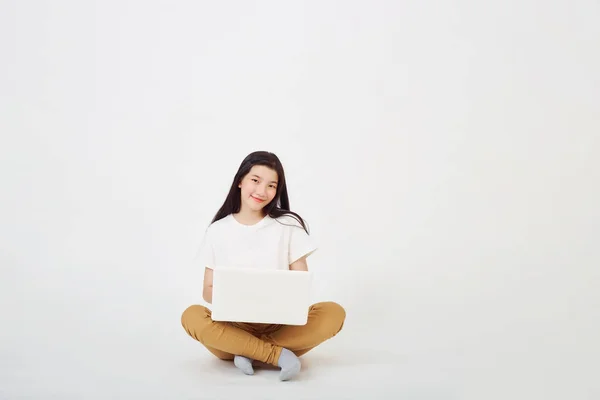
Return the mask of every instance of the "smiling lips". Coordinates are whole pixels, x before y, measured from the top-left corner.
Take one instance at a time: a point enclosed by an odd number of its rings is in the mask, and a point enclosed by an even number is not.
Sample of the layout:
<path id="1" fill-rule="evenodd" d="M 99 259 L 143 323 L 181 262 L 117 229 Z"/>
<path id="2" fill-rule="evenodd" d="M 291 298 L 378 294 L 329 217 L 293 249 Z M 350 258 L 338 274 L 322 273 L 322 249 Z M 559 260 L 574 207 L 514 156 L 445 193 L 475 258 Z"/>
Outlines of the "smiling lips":
<path id="1" fill-rule="evenodd" d="M 253 196 L 251 196 L 256 202 L 261 203 L 265 201 L 266 200 L 259 199 Z"/>

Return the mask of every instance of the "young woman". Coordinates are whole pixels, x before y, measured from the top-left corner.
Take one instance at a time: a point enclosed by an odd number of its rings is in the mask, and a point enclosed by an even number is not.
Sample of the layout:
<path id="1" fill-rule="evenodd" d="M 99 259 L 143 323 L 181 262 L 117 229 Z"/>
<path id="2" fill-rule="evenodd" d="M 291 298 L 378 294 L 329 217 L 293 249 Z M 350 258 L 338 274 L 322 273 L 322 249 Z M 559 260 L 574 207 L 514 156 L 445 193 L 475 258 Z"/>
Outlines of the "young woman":
<path id="1" fill-rule="evenodd" d="M 227 197 L 207 230 L 200 251 L 200 265 L 205 267 L 204 276 L 203 299 L 212 304 L 212 267 L 220 265 L 275 269 L 308 270 L 306 258 L 317 249 L 310 236 L 304 220 L 290 209 L 284 170 L 278 157 L 271 152 L 259 151 L 250 154 L 243 160 L 234 178 Z M 322 302 L 310 306 L 307 324 L 302 326 L 216 322 L 211 319 L 211 310 L 199 305 L 192 305 L 183 312 L 181 322 L 187 333 L 220 359 L 233 360 L 235 365 L 247 375 L 254 374 L 252 362 L 255 360 L 281 368 L 279 378 L 285 381 L 295 376 L 302 369 L 299 357 L 340 332 L 346 316 L 345 311 L 339 304 L 332 302 Z"/>

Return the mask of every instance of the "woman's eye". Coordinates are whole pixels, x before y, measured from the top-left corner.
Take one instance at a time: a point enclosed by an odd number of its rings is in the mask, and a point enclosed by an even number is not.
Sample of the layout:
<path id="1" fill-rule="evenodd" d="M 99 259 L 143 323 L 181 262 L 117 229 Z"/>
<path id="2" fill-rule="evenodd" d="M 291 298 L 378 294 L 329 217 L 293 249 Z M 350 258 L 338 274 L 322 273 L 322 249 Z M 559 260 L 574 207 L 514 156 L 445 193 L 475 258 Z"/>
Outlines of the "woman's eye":
<path id="1" fill-rule="evenodd" d="M 254 182 L 258 182 L 258 180 L 253 178 L 252 181 Z"/>

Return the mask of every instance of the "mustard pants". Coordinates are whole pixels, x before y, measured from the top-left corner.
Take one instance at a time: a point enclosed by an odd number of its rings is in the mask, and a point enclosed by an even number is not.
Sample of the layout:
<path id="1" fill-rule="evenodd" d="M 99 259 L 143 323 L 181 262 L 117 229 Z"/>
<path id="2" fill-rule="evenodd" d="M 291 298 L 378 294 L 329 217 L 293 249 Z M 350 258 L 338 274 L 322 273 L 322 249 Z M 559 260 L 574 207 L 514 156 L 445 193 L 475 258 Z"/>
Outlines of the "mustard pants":
<path id="1" fill-rule="evenodd" d="M 213 354 L 222 360 L 232 360 L 236 354 L 268 364 L 276 366 L 283 347 L 294 352 L 298 356 L 303 355 L 321 343 L 337 335 L 342 329 L 346 315 L 345 311 L 339 304 L 332 302 L 322 302 L 312 305 L 309 310 L 307 324 L 300 326 L 245 323 L 217 322 L 212 320 L 210 310 L 200 305 L 192 305 L 185 310 L 181 317 L 182 326 L 191 337 L 201 343 Z"/>

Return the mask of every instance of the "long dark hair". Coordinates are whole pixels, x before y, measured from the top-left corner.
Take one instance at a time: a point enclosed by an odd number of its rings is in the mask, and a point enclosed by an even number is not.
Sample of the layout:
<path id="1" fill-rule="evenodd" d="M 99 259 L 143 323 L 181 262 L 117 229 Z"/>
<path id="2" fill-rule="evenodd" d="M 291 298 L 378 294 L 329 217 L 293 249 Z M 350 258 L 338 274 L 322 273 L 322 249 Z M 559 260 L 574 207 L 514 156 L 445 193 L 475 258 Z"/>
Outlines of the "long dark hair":
<path id="1" fill-rule="evenodd" d="M 263 208 L 264 214 L 273 218 L 277 218 L 285 215 L 289 215 L 296 219 L 301 225 L 304 230 L 309 233 L 306 223 L 298 214 L 290 210 L 290 206 L 284 170 L 282 164 L 277 156 L 273 153 L 265 151 L 255 151 L 246 156 L 240 165 L 236 174 L 233 179 L 229 192 L 223 204 L 217 212 L 211 222 L 211 224 L 229 215 L 240 211 L 241 203 L 241 190 L 239 187 L 240 182 L 250 171 L 253 166 L 260 165 L 273 169 L 278 174 L 278 182 L 275 196 L 272 201 Z"/>

